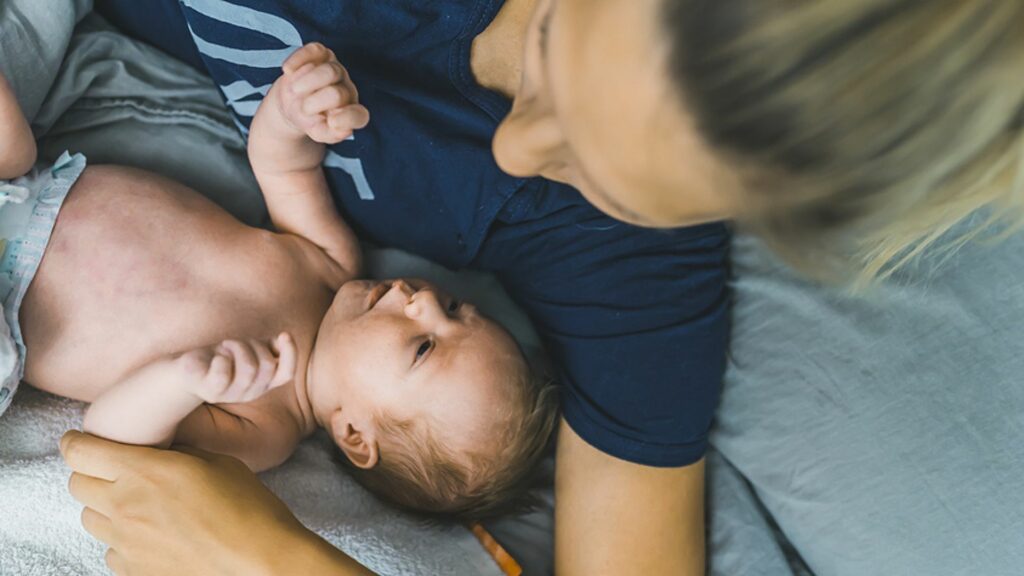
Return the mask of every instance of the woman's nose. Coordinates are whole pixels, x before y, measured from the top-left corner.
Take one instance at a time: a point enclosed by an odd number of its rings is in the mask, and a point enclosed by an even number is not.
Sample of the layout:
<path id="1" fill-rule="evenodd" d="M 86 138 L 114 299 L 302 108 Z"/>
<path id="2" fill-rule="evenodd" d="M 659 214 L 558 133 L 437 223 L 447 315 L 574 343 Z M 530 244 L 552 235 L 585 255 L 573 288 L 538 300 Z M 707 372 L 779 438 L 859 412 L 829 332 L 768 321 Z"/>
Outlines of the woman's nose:
<path id="1" fill-rule="evenodd" d="M 530 177 L 540 175 L 553 180 L 564 181 L 565 153 L 565 139 L 556 116 L 543 103 L 536 101 L 519 104 L 499 127 L 493 141 L 493 152 L 498 164 L 505 172 L 518 177 Z"/>

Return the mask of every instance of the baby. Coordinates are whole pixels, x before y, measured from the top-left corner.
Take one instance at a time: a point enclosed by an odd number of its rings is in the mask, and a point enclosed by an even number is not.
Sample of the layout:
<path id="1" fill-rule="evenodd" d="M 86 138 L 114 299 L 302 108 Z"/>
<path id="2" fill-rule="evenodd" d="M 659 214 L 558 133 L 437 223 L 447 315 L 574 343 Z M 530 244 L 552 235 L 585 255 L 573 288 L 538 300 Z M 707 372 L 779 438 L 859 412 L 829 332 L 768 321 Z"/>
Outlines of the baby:
<path id="1" fill-rule="evenodd" d="M 9 87 L 0 75 L 0 293 L 6 325 L 0 323 L 0 351 L 20 360 L 0 391 L 1 413 L 21 379 L 48 392 L 90 402 L 83 429 L 120 442 L 160 446 L 181 443 L 237 457 L 257 472 L 283 463 L 303 438 L 324 427 L 351 464 L 356 478 L 371 491 L 403 507 L 465 519 L 489 516 L 504 510 L 523 490 L 555 424 L 551 389 L 536 382 L 511 335 L 475 310 L 421 281 L 360 281 L 361 254 L 355 237 L 334 206 L 320 166 L 326 145 L 344 140 L 370 119 L 345 71 L 326 47 L 311 43 L 291 56 L 261 105 L 250 129 L 249 156 L 277 233 L 247 227 L 192 190 L 151 174 L 123 167 L 85 165 L 84 157 L 64 155 L 55 165 L 19 178 L 35 163 L 35 144 Z"/>

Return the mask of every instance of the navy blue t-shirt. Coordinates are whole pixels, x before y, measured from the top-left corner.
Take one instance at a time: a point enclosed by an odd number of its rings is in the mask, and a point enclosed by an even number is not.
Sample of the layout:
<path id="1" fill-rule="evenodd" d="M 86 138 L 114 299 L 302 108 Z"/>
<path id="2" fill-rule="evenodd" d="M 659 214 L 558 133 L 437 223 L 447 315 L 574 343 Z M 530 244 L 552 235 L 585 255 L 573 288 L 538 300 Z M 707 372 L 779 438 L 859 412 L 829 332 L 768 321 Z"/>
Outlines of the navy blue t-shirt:
<path id="1" fill-rule="evenodd" d="M 403 248 L 453 268 L 470 267 L 494 272 L 536 324 L 560 372 L 564 415 L 576 433 L 599 450 L 628 461 L 657 466 L 687 466 L 703 456 L 723 373 L 728 334 L 727 231 L 721 223 L 664 231 L 648 230 L 620 223 L 595 210 L 571 187 L 538 178 L 514 178 L 499 170 L 489 146 L 498 122 L 511 108 L 507 99 L 476 84 L 469 63 L 471 41 L 490 24 L 502 4 L 495 0 L 231 0 L 160 0 L 139 11 L 135 0 L 101 0 L 98 4 L 126 30 L 190 62 L 201 63 L 221 89 L 241 128 L 245 132 L 259 103 L 279 74 L 282 61 L 302 44 L 318 41 L 333 49 L 350 74 L 373 120 L 350 139 L 329 148 L 324 168 L 338 206 L 360 235 L 382 245 Z"/>

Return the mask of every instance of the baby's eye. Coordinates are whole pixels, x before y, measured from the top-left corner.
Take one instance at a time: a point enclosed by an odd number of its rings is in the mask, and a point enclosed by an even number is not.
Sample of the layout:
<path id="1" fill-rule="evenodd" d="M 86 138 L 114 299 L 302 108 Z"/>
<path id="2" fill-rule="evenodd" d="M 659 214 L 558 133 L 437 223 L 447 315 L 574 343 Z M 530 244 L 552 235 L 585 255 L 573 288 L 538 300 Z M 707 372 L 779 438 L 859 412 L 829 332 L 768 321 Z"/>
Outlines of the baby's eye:
<path id="1" fill-rule="evenodd" d="M 453 313 L 457 311 L 461 305 L 461 302 L 458 301 L 453 299 L 449 304 L 448 307 L 448 311 L 449 313 Z"/>
<path id="2" fill-rule="evenodd" d="M 429 352 L 433 346 L 433 340 L 426 340 L 421 344 L 417 350 L 416 355 L 416 360 L 417 362 Z"/>

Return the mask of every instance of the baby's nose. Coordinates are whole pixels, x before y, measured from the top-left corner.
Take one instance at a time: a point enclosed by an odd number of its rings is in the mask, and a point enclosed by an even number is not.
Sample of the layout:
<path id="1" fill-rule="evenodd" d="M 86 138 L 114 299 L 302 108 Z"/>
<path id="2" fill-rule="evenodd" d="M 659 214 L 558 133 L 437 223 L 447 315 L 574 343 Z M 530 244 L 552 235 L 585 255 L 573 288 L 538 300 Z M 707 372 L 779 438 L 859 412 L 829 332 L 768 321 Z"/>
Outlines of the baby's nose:
<path id="1" fill-rule="evenodd" d="M 403 280 L 399 279 L 392 282 L 392 290 L 397 290 L 404 294 L 406 298 L 411 298 L 417 291 L 410 286 Z"/>

